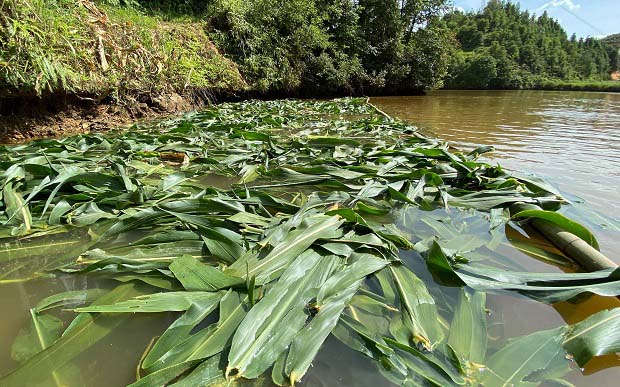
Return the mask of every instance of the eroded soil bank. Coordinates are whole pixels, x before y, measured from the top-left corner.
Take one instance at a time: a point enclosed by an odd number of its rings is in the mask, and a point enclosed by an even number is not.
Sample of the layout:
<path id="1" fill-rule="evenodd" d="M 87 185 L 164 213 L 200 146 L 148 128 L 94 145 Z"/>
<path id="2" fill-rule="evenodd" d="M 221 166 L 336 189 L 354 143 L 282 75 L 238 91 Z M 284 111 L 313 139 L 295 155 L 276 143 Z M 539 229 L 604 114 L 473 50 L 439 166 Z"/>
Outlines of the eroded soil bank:
<path id="1" fill-rule="evenodd" d="M 150 97 L 144 97 L 129 104 L 122 105 L 111 101 L 99 101 L 89 97 L 79 97 L 75 95 L 56 95 L 43 98 L 21 98 L 6 100 L 0 100 L 0 144 L 25 142 L 35 139 L 64 137 L 82 133 L 99 131 L 103 132 L 119 128 L 128 127 L 137 121 L 155 119 L 204 107 L 209 104 L 210 98 L 193 95 L 182 96 L 174 93 Z"/>

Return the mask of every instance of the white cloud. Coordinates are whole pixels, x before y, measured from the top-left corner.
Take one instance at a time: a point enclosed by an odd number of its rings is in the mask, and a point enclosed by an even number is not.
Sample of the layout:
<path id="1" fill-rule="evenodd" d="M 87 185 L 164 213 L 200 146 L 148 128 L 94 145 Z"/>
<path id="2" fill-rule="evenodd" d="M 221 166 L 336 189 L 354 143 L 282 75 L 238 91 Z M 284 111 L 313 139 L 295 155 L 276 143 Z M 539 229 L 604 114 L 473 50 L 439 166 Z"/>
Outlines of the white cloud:
<path id="1" fill-rule="evenodd" d="M 461 6 L 455 6 L 454 5 L 453 10 L 456 11 L 460 12 L 465 13 L 465 8 Z"/>
<path id="2" fill-rule="evenodd" d="M 563 7 L 571 11 L 575 11 L 581 8 L 581 5 L 579 4 L 574 3 L 573 0 L 551 0 L 541 6 L 537 9 L 534 12 L 539 13 L 549 8 L 556 7 Z"/>

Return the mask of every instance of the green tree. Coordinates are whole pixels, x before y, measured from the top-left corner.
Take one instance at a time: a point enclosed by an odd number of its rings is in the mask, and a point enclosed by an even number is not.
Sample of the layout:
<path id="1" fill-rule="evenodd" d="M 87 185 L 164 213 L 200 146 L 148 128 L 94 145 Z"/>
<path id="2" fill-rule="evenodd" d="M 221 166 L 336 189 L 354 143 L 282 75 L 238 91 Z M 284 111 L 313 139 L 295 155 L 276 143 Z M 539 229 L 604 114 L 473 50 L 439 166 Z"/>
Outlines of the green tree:
<path id="1" fill-rule="evenodd" d="M 610 71 L 618 67 L 618 52 L 610 49 L 604 42 L 591 38 L 578 40 L 574 33 L 569 39 L 560 24 L 545 12 L 538 17 L 520 9 L 519 4 L 498 0 L 490 0 L 482 11 L 476 12 L 453 12 L 443 16 L 447 26 L 454 34 L 463 53 L 475 52 L 475 55 L 455 55 L 451 58 L 449 66 L 449 76 L 446 81 L 447 86 L 452 87 L 527 88 L 547 79 L 569 80 L 574 79 L 608 79 Z M 476 68 L 492 68 L 486 54 L 494 58 L 495 77 L 487 82 L 483 82 L 485 77 L 477 77 L 469 72 Z"/>

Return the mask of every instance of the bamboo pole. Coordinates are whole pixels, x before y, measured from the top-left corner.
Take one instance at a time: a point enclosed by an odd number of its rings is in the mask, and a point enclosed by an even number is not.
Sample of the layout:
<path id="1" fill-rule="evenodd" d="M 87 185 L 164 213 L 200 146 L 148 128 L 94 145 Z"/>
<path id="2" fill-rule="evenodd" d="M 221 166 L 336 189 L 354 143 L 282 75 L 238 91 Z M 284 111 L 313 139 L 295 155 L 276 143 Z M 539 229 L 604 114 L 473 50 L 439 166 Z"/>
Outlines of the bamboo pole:
<path id="1" fill-rule="evenodd" d="M 583 268 L 588 271 L 595 271 L 613 268 L 617 268 L 618 265 L 580 238 L 549 221 L 543 219 L 533 218 L 527 220 L 531 225 L 544 236 L 565 255 L 573 260 Z M 516 203 L 509 208 L 512 215 L 525 210 L 542 210 L 539 206 L 523 203 Z"/>
<path id="2" fill-rule="evenodd" d="M 394 119 L 386 113 L 375 105 L 370 102 L 370 97 L 367 97 L 365 102 L 381 115 L 391 121 Z"/>

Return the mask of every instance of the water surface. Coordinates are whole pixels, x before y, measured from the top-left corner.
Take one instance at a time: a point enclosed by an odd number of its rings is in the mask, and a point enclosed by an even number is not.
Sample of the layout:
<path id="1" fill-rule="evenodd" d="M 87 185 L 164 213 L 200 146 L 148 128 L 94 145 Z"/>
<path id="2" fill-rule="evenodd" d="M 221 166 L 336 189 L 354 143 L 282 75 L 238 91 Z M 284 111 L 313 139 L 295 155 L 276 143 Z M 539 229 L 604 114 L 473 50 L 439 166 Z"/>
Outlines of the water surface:
<path id="1" fill-rule="evenodd" d="M 427 96 L 383 97 L 373 98 L 372 102 L 389 114 L 418 126 L 427 133 L 449 142 L 451 146 L 468 151 L 482 145 L 494 146 L 495 151 L 484 156 L 487 161 L 520 173 L 531 173 L 543 178 L 559 189 L 572 204 L 561 211 L 589 226 L 601 244 L 601 251 L 620 264 L 620 147 L 620 93 L 533 91 L 431 91 Z M 598 311 L 620 306 L 617 298 L 592 297 L 579 303 L 562 302 L 551 306 L 511 296 L 488 295 L 487 306 L 492 312 L 488 326 L 497 325 L 489 334 L 504 337 L 513 337 L 566 324 L 573 324 Z M 574 370 L 568 379 L 578 386 L 615 386 L 620 375 L 620 359 L 616 354 L 593 359 L 582 371 Z M 521 266 L 530 271 L 558 271 L 562 269 L 534 259 L 507 244 L 504 248 L 496 250 L 505 260 Z M 506 228 L 506 234 L 521 235 Z"/>
<path id="2" fill-rule="evenodd" d="M 452 146 L 465 150 L 471 150 L 481 145 L 492 145 L 496 150 L 486 156 L 489 161 L 515 171 L 533 173 L 544 178 L 555 186 L 574 204 L 573 208 L 565 208 L 571 215 L 587 223 L 596 230 L 603 249 L 615 262 L 620 262 L 620 158 L 620 93 L 535 91 L 455 91 L 441 90 L 431 92 L 425 96 L 373 98 L 372 102 L 389 114 L 420 126 L 427 132 L 449 142 Z"/>

